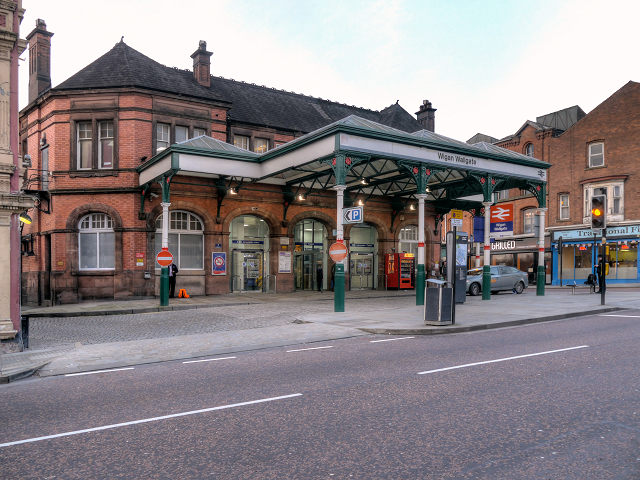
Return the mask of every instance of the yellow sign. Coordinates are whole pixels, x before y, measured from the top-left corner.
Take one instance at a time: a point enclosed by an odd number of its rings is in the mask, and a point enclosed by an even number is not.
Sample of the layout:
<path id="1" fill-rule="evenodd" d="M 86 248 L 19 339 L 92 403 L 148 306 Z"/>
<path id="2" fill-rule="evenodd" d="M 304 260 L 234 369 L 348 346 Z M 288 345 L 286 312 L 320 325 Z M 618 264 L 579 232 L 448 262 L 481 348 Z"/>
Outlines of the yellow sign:
<path id="1" fill-rule="evenodd" d="M 463 218 L 463 211 L 461 210 L 456 210 L 454 209 L 450 212 L 452 220 L 453 219 L 458 219 L 462 220 Z"/>

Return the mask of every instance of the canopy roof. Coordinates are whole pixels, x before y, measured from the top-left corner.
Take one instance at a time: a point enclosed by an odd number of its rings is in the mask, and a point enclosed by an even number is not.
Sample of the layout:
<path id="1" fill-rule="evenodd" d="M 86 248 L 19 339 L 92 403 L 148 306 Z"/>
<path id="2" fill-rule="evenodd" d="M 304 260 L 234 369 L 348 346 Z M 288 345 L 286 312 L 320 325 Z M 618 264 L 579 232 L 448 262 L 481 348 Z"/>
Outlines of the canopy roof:
<path id="1" fill-rule="evenodd" d="M 452 208 L 478 208 L 478 202 L 465 198 L 483 193 L 484 181 L 491 179 L 493 189 L 523 188 L 533 191 L 546 183 L 548 163 L 483 142 L 472 145 L 425 130 L 409 133 L 356 116 L 352 115 L 262 154 L 257 154 L 209 137 L 198 137 L 172 146 L 161 152 L 139 167 L 141 186 L 158 180 L 163 175 L 178 175 L 217 178 L 230 178 L 244 184 L 260 182 L 282 185 L 284 190 L 306 193 L 311 190 L 331 189 L 337 183 L 346 185 L 346 192 L 368 196 L 383 196 L 405 202 L 419 193 L 415 174 L 418 166 L 428 168 L 427 202 L 434 202 L 437 210 L 446 211 Z M 343 180 L 336 180 L 335 157 L 340 155 L 349 157 L 349 164 Z"/>

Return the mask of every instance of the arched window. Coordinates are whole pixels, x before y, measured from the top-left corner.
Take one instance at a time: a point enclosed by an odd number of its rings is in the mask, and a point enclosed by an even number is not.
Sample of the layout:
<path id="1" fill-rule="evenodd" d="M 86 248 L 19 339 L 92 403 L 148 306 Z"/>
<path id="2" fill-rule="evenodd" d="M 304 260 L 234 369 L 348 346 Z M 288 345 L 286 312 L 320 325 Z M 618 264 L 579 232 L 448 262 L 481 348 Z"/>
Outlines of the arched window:
<path id="1" fill-rule="evenodd" d="M 398 253 L 411 253 L 417 256 L 418 248 L 418 227 L 414 225 L 408 225 L 401 229 L 399 233 L 398 244 Z"/>
<path id="2" fill-rule="evenodd" d="M 79 270 L 111 270 L 115 269 L 115 234 L 113 230 L 113 221 L 111 217 L 102 213 L 93 213 L 85 216 L 80 220 L 79 227 Z"/>
<path id="3" fill-rule="evenodd" d="M 525 146 L 525 153 L 527 156 L 534 157 L 534 145 L 531 143 L 530 143 Z"/>
<path id="4" fill-rule="evenodd" d="M 533 209 L 527 209 L 522 212 L 523 222 L 523 234 L 530 234 L 535 233 L 535 224 L 537 211 L 534 207 Z"/>
<path id="5" fill-rule="evenodd" d="M 195 215 L 188 212 L 180 211 L 170 211 L 169 232 L 168 238 L 169 242 L 168 249 L 173 256 L 174 262 L 180 270 L 200 270 L 204 269 L 204 245 L 203 222 Z M 156 255 L 161 251 L 162 243 L 162 231 L 163 217 L 161 214 L 156 221 L 155 249 Z"/>

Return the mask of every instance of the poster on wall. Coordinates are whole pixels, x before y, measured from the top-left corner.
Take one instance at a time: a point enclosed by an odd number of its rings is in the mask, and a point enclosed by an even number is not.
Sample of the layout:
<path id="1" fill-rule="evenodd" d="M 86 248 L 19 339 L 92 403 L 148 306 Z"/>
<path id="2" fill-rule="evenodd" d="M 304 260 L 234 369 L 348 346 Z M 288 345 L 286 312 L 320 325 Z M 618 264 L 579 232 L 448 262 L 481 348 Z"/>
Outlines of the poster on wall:
<path id="1" fill-rule="evenodd" d="M 212 252 L 212 275 L 227 275 L 226 266 L 226 252 Z"/>
<path id="2" fill-rule="evenodd" d="M 291 273 L 292 269 L 291 252 L 287 251 L 279 251 L 279 256 L 278 273 Z"/>

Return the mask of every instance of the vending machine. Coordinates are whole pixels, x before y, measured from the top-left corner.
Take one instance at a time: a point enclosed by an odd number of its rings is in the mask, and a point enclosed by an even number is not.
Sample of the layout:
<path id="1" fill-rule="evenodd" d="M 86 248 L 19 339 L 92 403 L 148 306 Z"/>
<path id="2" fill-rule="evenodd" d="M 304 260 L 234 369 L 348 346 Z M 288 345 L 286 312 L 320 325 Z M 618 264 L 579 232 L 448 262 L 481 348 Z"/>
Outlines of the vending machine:
<path id="1" fill-rule="evenodd" d="M 415 279 L 415 255 L 408 253 L 394 253 L 385 255 L 385 272 L 387 280 L 387 288 L 407 289 L 415 287 L 414 283 Z"/>

